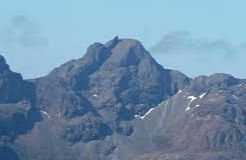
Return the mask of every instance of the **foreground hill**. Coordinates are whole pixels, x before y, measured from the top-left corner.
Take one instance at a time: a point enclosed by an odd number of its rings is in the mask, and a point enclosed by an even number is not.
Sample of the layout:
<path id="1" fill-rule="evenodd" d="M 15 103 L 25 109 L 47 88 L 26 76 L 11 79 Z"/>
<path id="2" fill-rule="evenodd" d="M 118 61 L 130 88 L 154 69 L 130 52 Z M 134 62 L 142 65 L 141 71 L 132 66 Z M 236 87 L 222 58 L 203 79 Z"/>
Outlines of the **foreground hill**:
<path id="1" fill-rule="evenodd" d="M 10 70 L 3 57 L 1 57 L 0 70 L 1 70 L 0 101 L 0 159 L 26 160 L 30 159 L 41 160 L 100 159 L 124 160 L 135 159 L 181 160 L 185 159 L 196 160 L 245 159 L 244 154 L 246 143 L 245 139 L 246 133 L 246 81 L 238 79 L 226 74 L 215 74 L 209 77 L 203 76 L 192 79 L 177 71 L 165 69 L 157 63 L 137 40 L 127 39 L 120 39 L 116 37 L 105 44 L 97 43 L 92 44 L 82 58 L 70 61 L 55 69 L 46 76 L 32 80 L 23 80 L 20 74 L 15 73 Z"/>

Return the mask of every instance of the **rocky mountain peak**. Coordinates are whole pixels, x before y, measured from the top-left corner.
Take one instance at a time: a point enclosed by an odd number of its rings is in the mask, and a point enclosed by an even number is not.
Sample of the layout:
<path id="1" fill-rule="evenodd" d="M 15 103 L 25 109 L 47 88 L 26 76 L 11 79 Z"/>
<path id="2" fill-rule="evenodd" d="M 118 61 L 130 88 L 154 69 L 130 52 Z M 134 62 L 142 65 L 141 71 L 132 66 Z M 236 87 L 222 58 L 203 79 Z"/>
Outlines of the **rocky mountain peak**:
<path id="1" fill-rule="evenodd" d="M 141 62 L 144 63 L 152 63 L 152 65 L 157 65 L 157 64 L 150 55 L 144 48 L 140 42 L 136 40 L 132 39 L 116 39 L 110 42 L 114 42 L 114 46 L 111 50 L 112 54 L 108 60 L 107 60 L 103 66 L 103 69 L 107 70 L 111 70 L 111 69 L 124 67 L 135 66 L 139 65 Z"/>
<path id="2" fill-rule="evenodd" d="M 6 61 L 4 57 L 0 55 L 0 72 L 6 71 L 4 72 L 9 71 L 9 67 L 7 63 L 6 65 Z"/>
<path id="3" fill-rule="evenodd" d="M 0 103 L 11 102 L 16 102 L 22 99 L 24 95 L 25 94 L 21 92 L 25 92 L 23 88 L 23 81 L 22 76 L 18 73 L 13 72 L 9 69 L 9 65 L 5 63 L 7 62 L 3 56 L 0 56 Z"/>
<path id="4" fill-rule="evenodd" d="M 191 86 L 191 90 L 194 92 L 200 93 L 202 92 L 211 90 L 216 91 L 226 89 L 231 86 L 239 84 L 241 80 L 230 75 L 222 73 L 216 73 L 209 76 L 201 76 L 197 77 L 192 81 Z"/>
<path id="5" fill-rule="evenodd" d="M 96 70 L 114 70 L 118 68 L 125 67 L 134 66 L 138 65 L 142 62 L 147 65 L 147 63 L 152 63 L 152 65 L 158 65 L 144 48 L 140 42 L 136 40 L 132 39 L 119 39 L 117 36 L 105 44 L 99 43 L 95 43 L 89 46 L 86 52 L 82 58 L 75 60 L 70 61 L 62 65 L 51 72 L 50 75 L 55 75 L 66 78 L 71 77 L 77 76 L 83 74 L 84 76 L 93 74 Z"/>
<path id="6" fill-rule="evenodd" d="M 115 36 L 114 38 L 106 43 L 105 46 L 111 50 L 118 44 L 120 40 L 118 36 Z"/>
<path id="7" fill-rule="evenodd" d="M 105 44 L 99 43 L 95 43 L 89 46 L 83 58 L 70 61 L 57 68 L 46 77 L 42 78 L 38 86 L 45 94 L 39 94 L 44 96 L 49 95 L 45 92 L 59 92 L 59 93 L 51 95 L 61 100 L 61 104 L 57 104 L 53 107 L 59 110 L 63 107 L 67 110 L 73 110 L 70 104 L 76 102 L 66 102 L 70 105 L 68 106 L 63 105 L 63 100 L 68 91 L 64 91 L 64 95 L 56 97 L 58 95 L 65 89 L 64 86 L 72 90 L 69 92 L 76 96 L 77 109 L 70 112 L 73 113 L 81 109 L 81 113 L 85 113 L 82 108 L 90 106 L 90 107 L 111 110 L 114 119 L 123 119 L 128 120 L 133 118 L 135 114 L 144 114 L 149 109 L 176 92 L 190 82 L 189 79 L 184 75 L 179 72 L 165 69 L 154 60 L 149 53 L 142 45 L 139 41 L 132 39 L 120 39 L 116 37 Z M 88 106 L 80 106 L 81 101 L 87 101 Z M 51 86 L 44 90 L 45 86 Z"/>
<path id="8" fill-rule="evenodd" d="M 0 63 L 2 63 L 6 64 L 6 62 L 5 58 L 1 55 L 0 56 Z"/>

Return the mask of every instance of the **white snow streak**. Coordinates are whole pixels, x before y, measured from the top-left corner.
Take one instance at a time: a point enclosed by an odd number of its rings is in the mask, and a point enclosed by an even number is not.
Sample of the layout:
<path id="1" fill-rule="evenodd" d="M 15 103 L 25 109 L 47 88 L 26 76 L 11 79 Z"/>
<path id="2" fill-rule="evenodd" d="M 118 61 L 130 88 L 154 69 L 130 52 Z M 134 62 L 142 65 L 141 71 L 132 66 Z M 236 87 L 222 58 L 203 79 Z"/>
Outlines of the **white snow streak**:
<path id="1" fill-rule="evenodd" d="M 143 120 L 146 116 L 152 112 L 155 108 L 152 108 L 148 110 L 148 112 L 144 113 L 146 114 L 142 116 L 138 115 L 135 115 L 135 118 L 139 118 Z"/>
<path id="2" fill-rule="evenodd" d="M 205 97 L 207 93 L 205 92 L 198 97 L 201 99 Z"/>
<path id="3" fill-rule="evenodd" d="M 51 117 L 46 111 L 42 110 L 40 110 L 41 113 L 45 115 L 49 118 L 51 118 Z"/>
<path id="4" fill-rule="evenodd" d="M 99 96 L 96 94 L 94 94 L 93 97 L 97 98 Z"/>
<path id="5" fill-rule="evenodd" d="M 46 115 L 50 115 L 45 111 L 41 110 L 40 112 Z"/>
<path id="6" fill-rule="evenodd" d="M 197 99 L 197 97 L 193 96 L 189 96 L 187 99 L 191 100 L 190 101 L 188 104 L 186 109 L 184 110 L 187 111 L 191 109 L 190 106 L 193 101 Z"/>
<path id="7" fill-rule="evenodd" d="M 179 90 L 177 94 L 183 93 L 182 92 L 182 90 Z"/>
<path id="8" fill-rule="evenodd" d="M 237 97 L 238 96 L 232 95 L 232 97 L 234 97 L 236 99 L 241 99 Z"/>

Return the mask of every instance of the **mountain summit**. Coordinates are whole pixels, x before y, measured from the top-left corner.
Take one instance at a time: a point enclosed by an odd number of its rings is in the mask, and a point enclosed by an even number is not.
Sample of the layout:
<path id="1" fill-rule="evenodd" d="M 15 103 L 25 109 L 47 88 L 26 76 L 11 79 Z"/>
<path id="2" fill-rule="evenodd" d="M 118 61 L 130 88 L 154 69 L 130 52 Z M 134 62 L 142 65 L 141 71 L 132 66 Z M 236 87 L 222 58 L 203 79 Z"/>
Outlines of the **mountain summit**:
<path id="1" fill-rule="evenodd" d="M 151 108 L 155 106 L 168 97 L 172 95 L 189 83 L 189 78 L 179 72 L 165 69 L 156 62 L 144 48 L 139 41 L 131 39 L 118 39 L 117 37 L 105 44 L 95 43 L 90 46 L 82 59 L 70 61 L 54 70 L 46 77 L 39 80 L 38 85 L 46 89 L 39 94 L 48 95 L 49 92 L 54 92 L 63 89 L 62 85 L 65 83 L 66 87 L 73 93 L 77 95 L 80 94 L 79 99 L 83 98 L 87 100 L 93 108 L 112 110 L 115 114 L 116 118 L 127 118 L 124 120 L 128 120 L 132 118 L 137 114 L 143 114 Z M 57 84 L 56 88 L 50 87 L 43 87 L 55 84 Z M 49 96 L 56 96 L 59 94 L 53 94 Z M 53 99 L 60 99 L 60 96 Z M 53 91 L 49 91 L 50 88 Z M 70 104 L 68 108 L 71 108 Z"/>
<path id="2" fill-rule="evenodd" d="M 57 159 L 61 160 L 80 159 L 92 160 L 97 159 L 104 160 L 151 159 L 180 160 L 184 157 L 191 160 L 198 160 L 210 159 L 215 160 L 236 158 L 240 160 L 246 157 L 243 155 L 246 145 L 245 138 L 246 133 L 245 124 L 245 98 L 246 92 L 245 85 L 246 81 L 224 74 L 216 74 L 209 76 L 202 76 L 192 79 L 177 71 L 164 68 L 154 60 L 139 41 L 132 39 L 122 39 L 116 37 L 104 44 L 98 43 L 91 44 L 82 58 L 70 61 L 56 68 L 46 76 L 32 80 L 23 80 L 21 75 L 10 70 L 3 57 L 0 57 L 0 125 L 0 159 L 29 160 L 44 160 Z"/>

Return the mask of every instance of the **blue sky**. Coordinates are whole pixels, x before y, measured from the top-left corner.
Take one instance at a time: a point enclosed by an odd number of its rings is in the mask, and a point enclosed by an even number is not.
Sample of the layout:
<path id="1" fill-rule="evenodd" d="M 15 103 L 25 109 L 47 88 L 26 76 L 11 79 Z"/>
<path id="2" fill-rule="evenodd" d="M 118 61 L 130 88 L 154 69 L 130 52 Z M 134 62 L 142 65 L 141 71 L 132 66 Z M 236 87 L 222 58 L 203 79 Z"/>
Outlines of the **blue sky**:
<path id="1" fill-rule="evenodd" d="M 22 73 L 25 78 L 33 78 L 45 75 L 55 67 L 69 60 L 82 57 L 88 45 L 94 42 L 105 42 L 117 35 L 123 38 L 131 38 L 138 39 L 142 42 L 146 49 L 150 50 L 155 59 L 166 68 L 170 68 L 177 69 L 192 77 L 203 74 L 207 75 L 216 72 L 223 72 L 232 74 L 237 77 L 246 78 L 246 64 L 244 61 L 246 58 L 246 38 L 245 34 L 246 22 L 244 20 L 246 1 L 242 0 L 156 0 L 149 1 L 145 0 L 126 0 L 122 1 L 112 0 L 72 0 L 68 1 L 54 0 L 44 0 L 40 1 L 26 0 L 1 0 L 0 11 L 0 51 L 5 57 L 13 70 Z"/>

